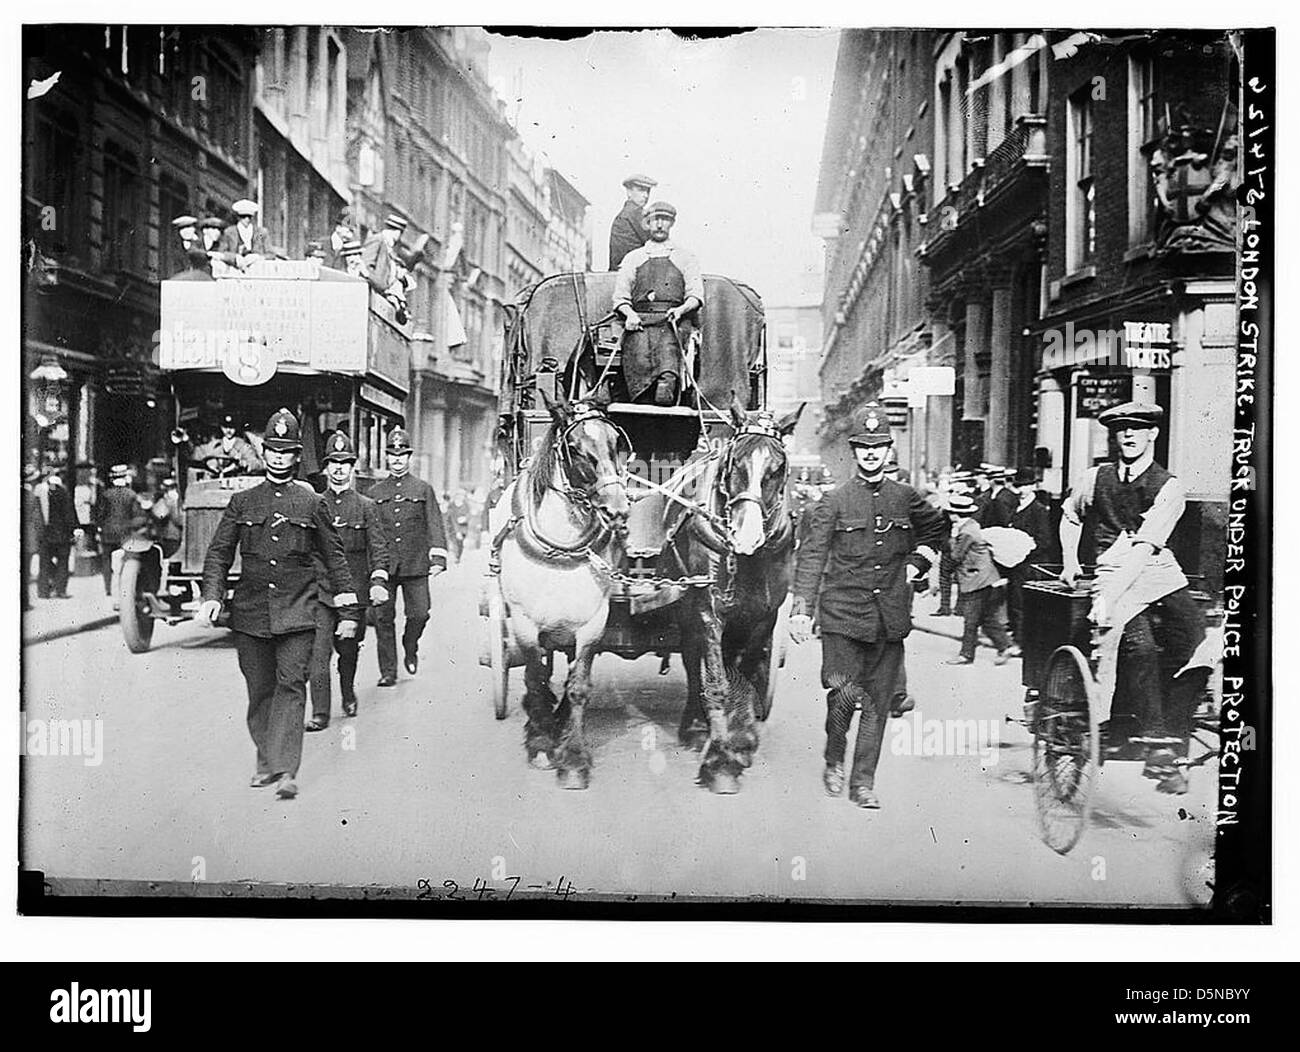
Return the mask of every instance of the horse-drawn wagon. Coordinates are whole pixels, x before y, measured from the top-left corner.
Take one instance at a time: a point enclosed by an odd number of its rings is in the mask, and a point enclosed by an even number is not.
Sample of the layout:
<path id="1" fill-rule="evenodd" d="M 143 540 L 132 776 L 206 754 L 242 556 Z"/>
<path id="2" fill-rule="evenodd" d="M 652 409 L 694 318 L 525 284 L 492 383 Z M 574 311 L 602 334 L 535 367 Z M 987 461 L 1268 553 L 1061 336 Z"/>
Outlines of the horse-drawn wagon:
<path id="1" fill-rule="evenodd" d="M 718 792 L 733 792 L 757 742 L 755 720 L 767 718 L 784 652 L 793 538 L 786 496 L 787 461 L 782 441 L 798 416 L 777 422 L 768 411 L 763 308 L 754 290 L 726 277 L 706 276 L 704 303 L 695 335 L 677 339 L 681 393 L 676 406 L 628 401 L 622 371 L 625 340 L 620 317 L 611 310 L 614 274 L 566 274 L 549 277 L 523 293 L 510 316 L 502 371 L 499 446 L 507 487 L 491 517 L 492 550 L 480 608 L 486 631 L 481 661 L 490 669 L 495 715 L 506 716 L 511 668 L 525 667 L 526 750 L 533 766 L 558 767 L 564 785 L 585 788 L 590 761 L 581 724 L 592 658 L 600 651 L 630 659 L 656 653 L 666 669 L 673 653 L 680 653 L 687 672 L 689 699 L 680 730 L 684 739 L 704 739 L 703 780 Z M 549 688 L 553 652 L 569 657 L 565 698 L 557 704 Z"/>

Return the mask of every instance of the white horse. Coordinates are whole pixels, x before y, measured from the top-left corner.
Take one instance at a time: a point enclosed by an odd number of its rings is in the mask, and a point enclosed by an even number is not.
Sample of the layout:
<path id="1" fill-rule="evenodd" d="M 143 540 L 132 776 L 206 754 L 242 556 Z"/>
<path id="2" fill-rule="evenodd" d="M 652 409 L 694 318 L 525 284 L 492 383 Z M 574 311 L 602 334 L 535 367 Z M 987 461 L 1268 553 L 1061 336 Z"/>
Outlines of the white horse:
<path id="1" fill-rule="evenodd" d="M 529 764 L 540 769 L 556 768 L 561 786 L 572 789 L 586 789 L 593 760 L 584 735 L 584 711 L 590 695 L 591 667 L 607 623 L 612 568 L 620 564 L 629 508 L 625 470 L 631 451 L 626 436 L 595 401 L 545 401 L 553 420 L 529 465 L 505 493 L 498 508 L 509 510 L 509 519 L 499 530 L 499 578 L 510 645 L 525 656 L 525 743 Z M 564 699 L 558 705 L 550 686 L 550 654 L 560 650 L 569 657 Z"/>

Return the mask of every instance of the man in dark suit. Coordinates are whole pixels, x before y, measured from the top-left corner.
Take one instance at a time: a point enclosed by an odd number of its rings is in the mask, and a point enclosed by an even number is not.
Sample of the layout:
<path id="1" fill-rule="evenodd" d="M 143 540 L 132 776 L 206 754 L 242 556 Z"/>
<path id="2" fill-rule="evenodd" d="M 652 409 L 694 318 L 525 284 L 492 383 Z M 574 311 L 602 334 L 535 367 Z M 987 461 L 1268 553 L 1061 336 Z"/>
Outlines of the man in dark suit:
<path id="1" fill-rule="evenodd" d="M 40 570 L 37 587 L 39 597 L 68 598 L 67 588 L 69 575 L 68 563 L 74 529 L 79 527 L 73 499 L 56 470 L 50 468 L 45 478 L 35 489 L 44 524 L 40 544 Z"/>
<path id="2" fill-rule="evenodd" d="M 1008 610 L 1012 634 L 1018 648 L 1022 644 L 1021 623 L 1024 584 L 1030 579 L 1032 565 L 1045 561 L 1052 545 L 1049 508 L 1037 499 L 1037 480 L 1033 468 L 1021 468 L 1017 472 L 1012 483 L 1017 499 L 1016 509 L 1012 513 L 1009 526 L 1027 534 L 1034 541 L 1034 547 L 1021 563 L 1007 571 L 1008 589 Z"/>
<path id="3" fill-rule="evenodd" d="M 315 634 L 318 566 L 327 580 L 339 621 L 336 633 L 341 639 L 355 636 L 361 611 L 342 544 L 324 499 L 295 478 L 302 449 L 300 425 L 291 412 L 282 408 L 270 416 L 264 438 L 266 480 L 254 488 L 234 492 L 214 532 L 204 563 L 199 619 L 215 625 L 226 597 L 228 575 L 238 550 L 243 567 L 231 601 L 230 623 L 248 696 L 247 725 L 256 748 L 257 768 L 250 784 L 256 788 L 275 784 L 281 800 L 298 796 L 296 778 L 301 760 L 307 687 Z"/>
<path id="4" fill-rule="evenodd" d="M 114 556 L 125 540 L 134 532 L 141 510 L 140 500 L 130 485 L 130 471 L 127 465 L 119 464 L 110 468 L 110 487 L 102 493 L 95 505 L 92 515 L 99 532 L 101 552 L 101 568 L 106 594 L 115 598 L 116 570 Z"/>
<path id="5" fill-rule="evenodd" d="M 621 211 L 616 215 L 611 226 L 609 245 L 609 271 L 617 271 L 628 253 L 644 245 L 650 238 L 643 221 L 643 210 L 648 202 L 650 190 L 658 183 L 647 176 L 635 174 L 624 180 L 623 185 L 627 191 L 627 199 Z"/>
<path id="6" fill-rule="evenodd" d="M 30 594 L 31 560 L 40 551 L 44 522 L 41 505 L 33 489 L 40 478 L 39 471 L 33 466 L 29 465 L 24 469 L 22 482 L 21 565 L 22 593 L 22 610 L 31 610 Z"/>
<path id="7" fill-rule="evenodd" d="M 269 232 L 263 227 L 257 225 L 255 219 L 259 211 L 256 202 L 243 198 L 232 206 L 232 210 L 238 217 L 237 222 L 222 233 L 217 244 L 216 252 L 221 261 L 242 271 L 255 262 L 272 256 Z"/>
<path id="8" fill-rule="evenodd" d="M 396 638 L 396 592 L 402 591 L 406 619 L 402 638 L 406 671 L 414 676 L 418 668 L 418 644 L 430 612 L 429 578 L 446 570 L 448 554 L 442 515 L 432 486 L 409 472 L 412 449 L 405 430 L 397 426 L 389 433 L 386 450 L 389 476 L 376 482 L 367 495 L 377 503 L 390 554 L 391 597 L 376 608 L 375 619 L 381 687 L 395 686 L 397 673 Z"/>

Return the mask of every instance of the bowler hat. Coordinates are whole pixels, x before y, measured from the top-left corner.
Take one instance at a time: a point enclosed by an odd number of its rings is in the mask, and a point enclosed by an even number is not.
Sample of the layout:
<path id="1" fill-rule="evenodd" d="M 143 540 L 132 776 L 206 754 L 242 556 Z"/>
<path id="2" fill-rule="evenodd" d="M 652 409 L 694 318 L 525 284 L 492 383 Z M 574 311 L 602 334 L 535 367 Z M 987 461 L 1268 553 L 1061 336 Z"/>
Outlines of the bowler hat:
<path id="1" fill-rule="evenodd" d="M 1159 426 L 1164 414 L 1163 408 L 1157 404 L 1138 401 L 1130 401 L 1103 411 L 1098 417 L 1099 422 L 1110 429 L 1134 427 L 1139 428 L 1151 428 Z"/>

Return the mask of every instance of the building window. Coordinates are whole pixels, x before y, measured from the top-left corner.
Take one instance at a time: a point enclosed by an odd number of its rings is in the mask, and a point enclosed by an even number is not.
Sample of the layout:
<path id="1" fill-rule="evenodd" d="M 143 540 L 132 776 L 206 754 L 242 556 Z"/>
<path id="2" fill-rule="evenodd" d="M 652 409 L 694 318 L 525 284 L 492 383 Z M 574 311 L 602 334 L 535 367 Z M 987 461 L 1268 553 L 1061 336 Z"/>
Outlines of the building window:
<path id="1" fill-rule="evenodd" d="M 140 271 L 143 246 L 142 195 L 137 160 L 129 151 L 113 142 L 107 142 L 104 149 L 104 162 L 102 228 L 103 270 L 110 273 L 121 271 Z"/>
<path id="2" fill-rule="evenodd" d="M 37 208 L 41 210 L 35 218 L 34 232 L 48 250 L 63 252 L 73 251 L 79 242 L 82 193 L 78 189 L 79 129 L 77 122 L 53 110 L 41 111 L 35 122 L 35 139 L 30 157 L 31 164 L 25 168 L 29 179 L 28 192 Z M 43 212 L 47 208 L 52 208 L 53 212 Z"/>
<path id="3" fill-rule="evenodd" d="M 1067 179 L 1067 217 L 1066 266 L 1067 272 L 1077 271 L 1093 259 L 1096 247 L 1096 216 L 1095 183 L 1091 164 L 1093 124 L 1091 86 L 1072 94 L 1067 103 Z"/>
<path id="4" fill-rule="evenodd" d="M 181 241 L 175 229 L 171 225 L 171 219 L 189 212 L 189 189 L 181 179 L 164 172 L 159 176 L 159 277 L 165 279 L 187 268 L 189 262 L 183 257 Z"/>
<path id="5" fill-rule="evenodd" d="M 207 58 L 208 82 L 206 96 L 208 120 L 208 135 L 211 141 L 233 158 L 239 159 L 242 155 L 242 83 L 237 67 L 224 52 L 215 48 L 209 48 Z"/>
<path id="6" fill-rule="evenodd" d="M 1129 245 L 1142 245 L 1151 239 L 1153 228 L 1155 201 L 1149 167 L 1151 154 L 1160 135 L 1160 119 L 1156 65 L 1153 56 L 1140 54 L 1131 56 L 1129 61 L 1128 126 L 1128 175 Z"/>

